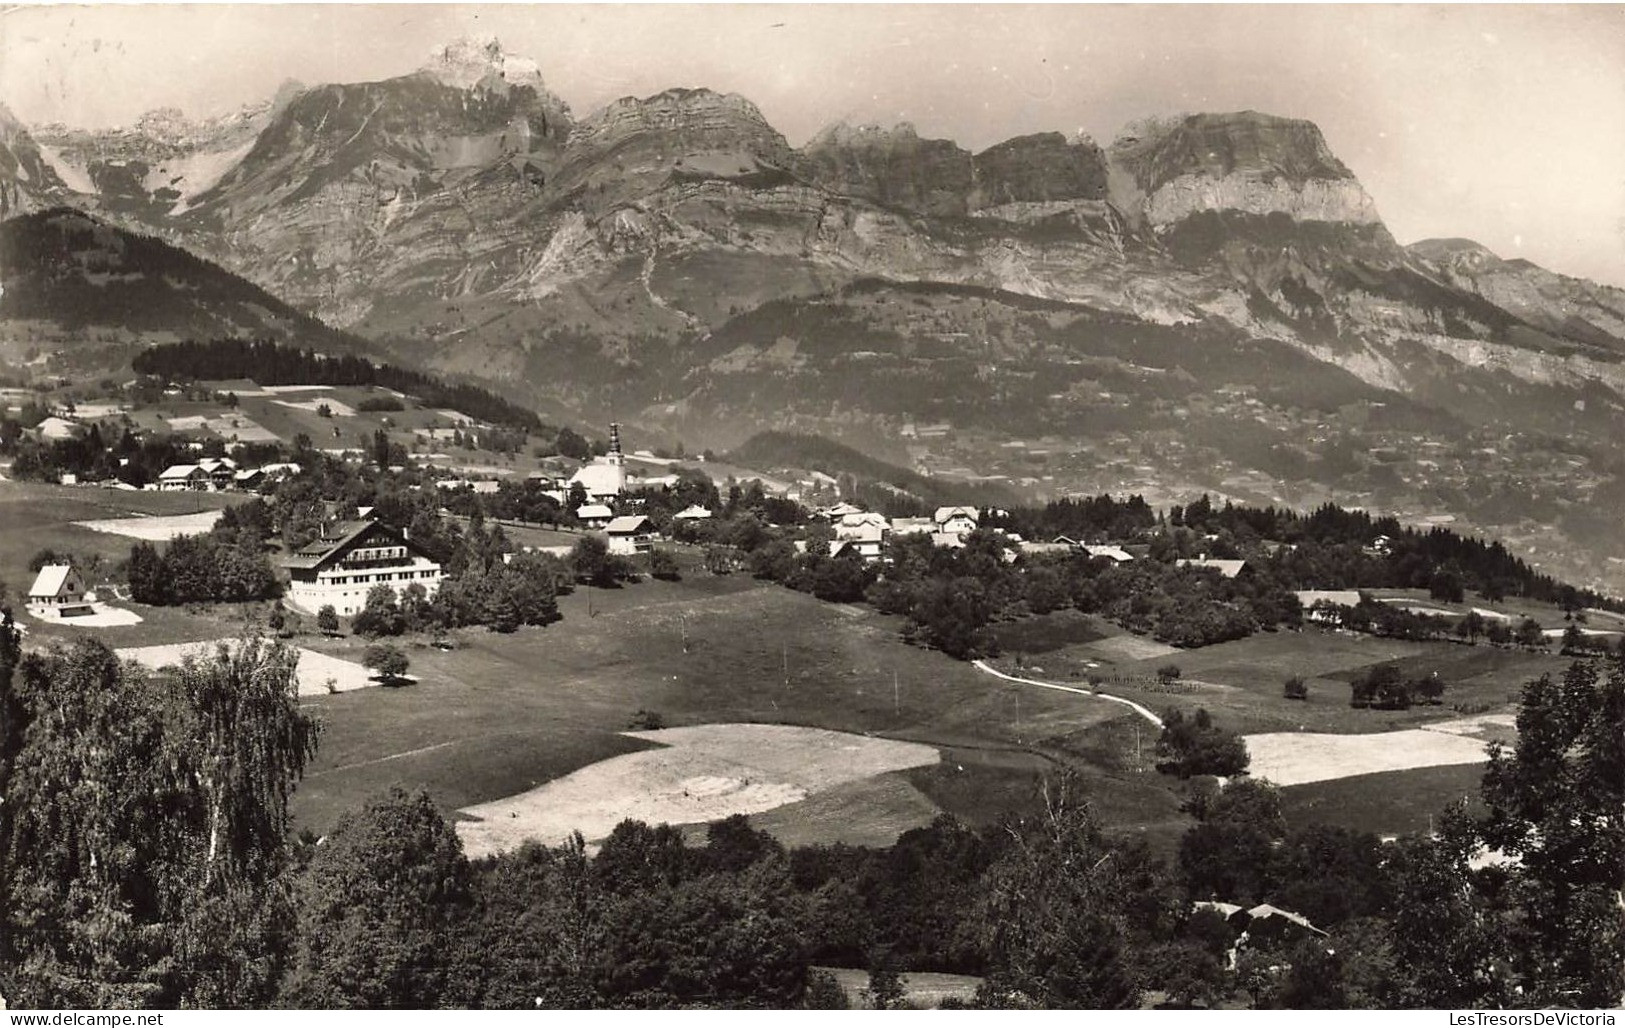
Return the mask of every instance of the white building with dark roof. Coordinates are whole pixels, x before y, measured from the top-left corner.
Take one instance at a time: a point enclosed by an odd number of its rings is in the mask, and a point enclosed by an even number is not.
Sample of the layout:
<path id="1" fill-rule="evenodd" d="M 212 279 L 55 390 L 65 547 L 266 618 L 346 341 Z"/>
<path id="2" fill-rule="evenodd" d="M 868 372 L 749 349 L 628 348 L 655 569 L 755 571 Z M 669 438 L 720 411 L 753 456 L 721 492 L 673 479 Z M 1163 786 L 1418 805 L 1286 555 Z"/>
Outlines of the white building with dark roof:
<path id="1" fill-rule="evenodd" d="M 368 592 L 377 585 L 388 585 L 400 593 L 413 584 L 420 585 L 432 596 L 443 579 L 442 565 L 429 553 L 398 531 L 377 521 L 352 521 L 325 528 L 323 536 L 303 547 L 282 562 L 291 577 L 286 599 L 290 606 L 310 614 L 317 614 L 323 606 L 331 605 L 339 615 L 353 615 L 363 609 Z"/>

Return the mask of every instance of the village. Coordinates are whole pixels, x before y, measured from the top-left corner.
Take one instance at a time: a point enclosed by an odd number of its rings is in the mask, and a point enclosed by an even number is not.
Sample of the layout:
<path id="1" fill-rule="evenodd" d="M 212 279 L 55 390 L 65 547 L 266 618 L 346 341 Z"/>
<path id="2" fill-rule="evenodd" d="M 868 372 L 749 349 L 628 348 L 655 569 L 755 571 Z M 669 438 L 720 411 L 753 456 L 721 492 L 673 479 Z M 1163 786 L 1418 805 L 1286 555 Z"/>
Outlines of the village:
<path id="1" fill-rule="evenodd" d="M 0 548 L 0 580 L 28 583 L 15 620 L 29 653 L 86 636 L 104 640 L 122 659 L 161 675 L 256 632 L 295 648 L 298 702 L 327 723 L 324 754 L 295 799 L 297 822 L 318 833 L 390 780 L 425 788 L 449 815 L 470 858 L 497 857 L 533 840 L 553 845 L 578 830 L 596 851 L 626 818 L 679 825 L 697 842 L 715 822 L 740 814 L 787 845 L 887 847 L 946 813 L 974 823 L 1029 804 L 1032 776 L 1057 762 L 1085 774 L 1115 836 L 1140 838 L 1172 858 L 1189 828 L 1187 782 L 1237 771 L 1221 742 L 1236 739 L 1250 778 L 1278 791 L 1291 824 L 1325 818 L 1387 842 L 1430 825 L 1435 811 L 1479 776 L 1491 742 L 1515 738 L 1511 708 L 1520 684 L 1576 655 L 1618 648 L 1625 615 L 1567 599 L 1534 599 L 1493 578 L 1354 588 L 1309 568 L 1334 553 L 1310 536 L 1242 528 L 1253 513 L 1201 498 L 1155 511 L 1139 498 L 1082 498 L 1042 510 L 890 500 L 885 511 L 841 492 L 850 477 L 833 468 L 745 467 L 724 456 L 627 451 L 618 423 L 577 456 L 543 455 L 533 435 L 501 452 L 479 446 L 502 427 L 357 391 L 284 388 L 257 398 L 253 382 L 209 383 L 185 413 L 141 431 L 145 411 L 83 404 L 55 411 L 18 435 L 0 487 L 0 511 L 29 529 Z M 1334 938 L 1333 907 L 1216 882 L 1191 908 L 1226 925 L 1223 964 L 1233 975 L 1254 954 Z M 1336 560 L 1387 568 L 1427 538 L 1388 520 Z M 1212 755 L 1171 759 L 1165 740 L 1195 717 Z M 978 979 L 942 973 L 919 981 L 967 999 Z M 977 609 L 931 598 L 946 586 L 990 594 Z M 17 464 L 72 452 L 83 473 Z M 273 439 L 230 439 L 250 421 L 282 429 Z M 346 424 L 326 450 L 308 432 Z M 96 455 L 71 449 L 91 439 L 117 440 Z M 251 584 L 229 598 L 215 587 L 237 577 Z M 258 579 L 239 565 L 257 560 L 269 570 Z"/>

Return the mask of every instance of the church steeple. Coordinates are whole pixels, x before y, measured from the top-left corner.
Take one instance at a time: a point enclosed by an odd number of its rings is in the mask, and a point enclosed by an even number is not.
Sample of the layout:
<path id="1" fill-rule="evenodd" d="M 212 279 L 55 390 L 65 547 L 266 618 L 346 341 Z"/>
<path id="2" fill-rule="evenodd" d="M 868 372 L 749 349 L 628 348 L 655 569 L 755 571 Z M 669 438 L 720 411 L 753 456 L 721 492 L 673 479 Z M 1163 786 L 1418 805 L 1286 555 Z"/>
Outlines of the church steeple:
<path id="1" fill-rule="evenodd" d="M 624 465 L 624 457 L 620 437 L 620 427 L 618 423 L 611 423 L 608 448 L 608 461 L 611 465 L 619 467 Z"/>

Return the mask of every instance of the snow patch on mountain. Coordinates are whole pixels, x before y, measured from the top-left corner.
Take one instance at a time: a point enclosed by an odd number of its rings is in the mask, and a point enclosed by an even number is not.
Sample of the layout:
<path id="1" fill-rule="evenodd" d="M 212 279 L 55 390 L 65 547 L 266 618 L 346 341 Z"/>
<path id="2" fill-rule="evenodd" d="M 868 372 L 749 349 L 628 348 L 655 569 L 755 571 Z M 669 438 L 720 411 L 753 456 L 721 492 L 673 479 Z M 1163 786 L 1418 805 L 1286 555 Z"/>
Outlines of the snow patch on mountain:
<path id="1" fill-rule="evenodd" d="M 56 148 L 36 141 L 36 145 L 42 159 L 57 175 L 68 188 L 76 193 L 94 195 L 97 190 L 87 171 L 69 160 Z"/>

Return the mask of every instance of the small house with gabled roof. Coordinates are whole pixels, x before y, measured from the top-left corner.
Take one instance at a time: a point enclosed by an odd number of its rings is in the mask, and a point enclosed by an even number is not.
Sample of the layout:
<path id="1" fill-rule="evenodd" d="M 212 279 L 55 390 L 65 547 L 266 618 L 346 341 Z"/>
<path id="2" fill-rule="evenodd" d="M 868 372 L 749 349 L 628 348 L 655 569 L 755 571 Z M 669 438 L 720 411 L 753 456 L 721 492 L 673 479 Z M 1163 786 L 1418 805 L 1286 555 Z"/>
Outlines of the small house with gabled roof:
<path id="1" fill-rule="evenodd" d="M 626 515 L 612 519 L 605 527 L 608 551 L 613 554 L 628 555 L 649 551 L 653 545 L 655 533 L 653 524 L 646 515 Z"/>
<path id="2" fill-rule="evenodd" d="M 158 480 L 159 491 L 208 490 L 212 481 L 209 472 L 197 464 L 188 463 L 170 466 L 160 473 Z"/>
<path id="3" fill-rule="evenodd" d="M 56 609 L 81 606 L 86 603 L 87 592 L 81 574 L 70 564 L 47 564 L 41 567 L 28 593 L 27 606 L 34 609 Z"/>

